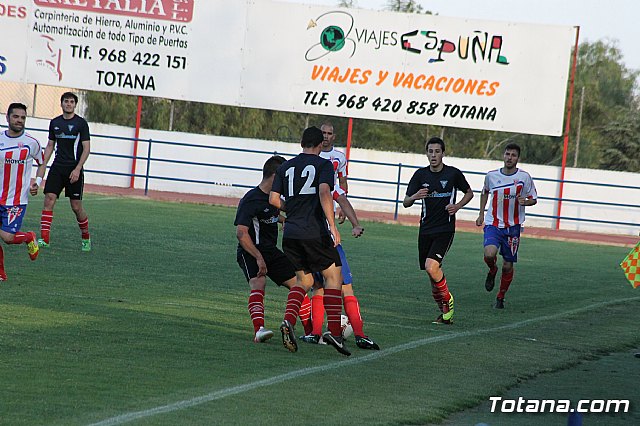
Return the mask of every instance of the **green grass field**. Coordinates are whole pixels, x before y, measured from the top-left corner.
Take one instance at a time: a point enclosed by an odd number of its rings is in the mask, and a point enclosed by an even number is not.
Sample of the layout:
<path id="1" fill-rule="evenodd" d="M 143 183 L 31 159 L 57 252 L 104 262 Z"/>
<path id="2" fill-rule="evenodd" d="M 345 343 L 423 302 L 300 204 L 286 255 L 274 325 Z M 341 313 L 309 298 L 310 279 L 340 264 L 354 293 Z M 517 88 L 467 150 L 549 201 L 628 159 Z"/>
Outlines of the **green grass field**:
<path id="1" fill-rule="evenodd" d="M 481 234 L 458 233 L 444 266 L 457 308 L 453 327 L 431 325 L 437 313 L 425 275 L 417 269 L 417 228 L 367 222 L 364 239 L 348 238 L 348 227 L 342 228 L 367 333 L 383 347 L 379 352 L 359 350 L 351 340 L 352 357 L 345 358 L 329 347 L 302 344 L 295 355 L 283 348 L 278 335 L 266 344 L 254 344 L 247 307 L 248 287 L 235 260 L 234 209 L 229 208 L 88 195 L 84 203 L 90 215 L 93 252 L 81 253 L 78 227 L 65 198 L 56 205 L 51 244 L 34 263 L 29 261 L 25 246 L 4 246 L 8 282 L 0 284 L 0 425 L 84 425 L 343 424 L 418 425 L 440 423 L 471 426 L 483 421 L 491 425 L 566 424 L 566 415 L 489 413 L 489 396 L 572 399 L 631 399 L 631 413 L 586 415 L 584 424 L 640 424 L 640 361 L 630 354 L 640 347 L 638 328 L 640 293 L 627 284 L 618 265 L 629 249 L 524 238 L 515 277 L 504 312 L 490 308 L 495 294 L 485 292 Z M 282 318 L 287 292 L 269 282 L 266 299 L 266 324 L 276 331 Z M 33 198 L 22 230 L 38 230 L 42 196 Z"/>

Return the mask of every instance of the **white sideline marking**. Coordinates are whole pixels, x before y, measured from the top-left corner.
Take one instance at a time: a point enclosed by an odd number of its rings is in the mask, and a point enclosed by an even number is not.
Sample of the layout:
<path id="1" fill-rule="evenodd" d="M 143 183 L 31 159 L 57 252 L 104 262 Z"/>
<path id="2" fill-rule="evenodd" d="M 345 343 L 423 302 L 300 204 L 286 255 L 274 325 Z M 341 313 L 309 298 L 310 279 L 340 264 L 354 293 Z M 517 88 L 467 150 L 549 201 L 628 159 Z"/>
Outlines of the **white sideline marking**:
<path id="1" fill-rule="evenodd" d="M 106 419 L 99 422 L 90 424 L 89 426 L 109 426 L 118 425 L 142 418 L 177 411 L 245 392 L 313 374 L 375 360 L 408 350 L 429 344 L 450 340 L 462 337 L 468 337 L 500 331 L 515 329 L 539 322 L 552 320 L 606 306 L 618 304 L 625 302 L 640 300 L 640 296 L 602 302 L 560 313 L 530 319 L 518 322 L 480 330 L 466 331 L 426 338 L 420 339 L 371 353 L 367 355 L 333 362 L 325 365 L 297 370 L 273 377 L 224 389 L 197 397 L 149 409 L 127 413 Z"/>

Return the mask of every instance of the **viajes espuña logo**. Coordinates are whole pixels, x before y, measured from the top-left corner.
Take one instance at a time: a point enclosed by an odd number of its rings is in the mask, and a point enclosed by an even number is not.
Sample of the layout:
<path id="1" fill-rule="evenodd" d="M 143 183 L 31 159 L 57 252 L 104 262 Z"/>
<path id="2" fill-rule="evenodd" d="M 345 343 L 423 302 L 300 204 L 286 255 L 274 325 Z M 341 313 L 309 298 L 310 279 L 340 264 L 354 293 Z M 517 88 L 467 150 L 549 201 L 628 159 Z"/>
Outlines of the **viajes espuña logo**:
<path id="1" fill-rule="evenodd" d="M 356 42 L 350 37 L 354 24 L 354 19 L 349 13 L 342 11 L 331 11 L 320 15 L 315 18 L 310 20 L 307 26 L 307 30 L 316 33 L 318 37 L 318 42 L 310 47 L 305 54 L 306 61 L 314 61 L 322 58 L 327 55 L 342 51 L 347 53 L 351 58 L 355 53 L 356 49 Z"/>

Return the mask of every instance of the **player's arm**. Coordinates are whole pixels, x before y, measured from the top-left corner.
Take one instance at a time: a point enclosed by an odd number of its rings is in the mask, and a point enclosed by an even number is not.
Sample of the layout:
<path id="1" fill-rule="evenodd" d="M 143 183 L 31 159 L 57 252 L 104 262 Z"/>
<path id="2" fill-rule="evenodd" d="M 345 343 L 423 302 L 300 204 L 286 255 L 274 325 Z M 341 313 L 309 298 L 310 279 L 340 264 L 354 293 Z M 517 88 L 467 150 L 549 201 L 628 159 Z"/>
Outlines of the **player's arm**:
<path id="1" fill-rule="evenodd" d="M 448 211 L 449 215 L 453 215 L 471 201 L 472 198 L 474 197 L 473 190 L 469 187 L 462 198 L 458 203 L 452 204 L 447 205 L 446 210 Z"/>
<path id="2" fill-rule="evenodd" d="M 284 200 L 281 198 L 281 194 L 277 192 L 273 191 L 271 191 L 269 195 L 269 203 L 273 206 L 277 208 L 281 211 L 286 212 Z"/>
<path id="3" fill-rule="evenodd" d="M 338 178 L 339 186 L 346 192 L 344 193 L 348 193 L 348 180 L 346 175 L 340 175 Z"/>
<path id="4" fill-rule="evenodd" d="M 364 228 L 360 224 L 354 209 L 350 202 L 344 194 L 340 194 L 336 200 L 339 205 L 346 216 L 352 224 L 352 235 L 357 238 L 363 234 Z"/>
<path id="5" fill-rule="evenodd" d="M 412 195 L 406 195 L 403 201 L 403 206 L 406 208 L 410 207 L 414 204 L 416 200 L 418 200 L 426 198 L 429 193 L 429 189 L 427 188 L 421 188 Z"/>
<path id="6" fill-rule="evenodd" d="M 44 161 L 45 167 L 49 161 L 54 151 L 56 142 L 55 140 L 49 139 L 44 151 Z"/>
<path id="7" fill-rule="evenodd" d="M 489 196 L 488 192 L 487 192 L 483 189 L 480 196 L 479 214 L 477 219 L 476 220 L 476 225 L 478 226 L 482 226 L 484 222 L 485 209 Z"/>
<path id="8" fill-rule="evenodd" d="M 520 205 L 527 206 L 532 206 L 537 204 L 537 198 L 530 198 L 520 195 L 519 195 L 517 199 L 517 200 Z"/>
<path id="9" fill-rule="evenodd" d="M 256 259 L 257 264 L 259 269 L 257 277 L 265 276 L 267 272 L 267 268 L 266 264 L 262 255 L 254 243 L 250 236 L 248 227 L 244 225 L 237 225 L 236 235 L 240 245 L 243 249 Z"/>
<path id="10" fill-rule="evenodd" d="M 85 140 L 81 142 L 84 149 L 83 150 L 78 162 L 77 166 L 73 169 L 69 177 L 70 179 L 70 183 L 75 183 L 79 179 L 81 171 L 90 154 L 90 140 Z"/>
<path id="11" fill-rule="evenodd" d="M 331 192 L 331 187 L 326 183 L 320 183 L 319 188 L 319 197 L 321 205 L 327 221 L 329 224 L 329 228 L 334 240 L 334 246 L 340 245 L 340 235 L 337 229 L 334 216 L 333 205 L 333 200 Z"/>
<path id="12" fill-rule="evenodd" d="M 43 163 L 39 163 L 37 168 L 35 180 L 31 183 L 30 188 L 30 194 L 33 196 L 37 195 L 38 190 L 40 185 L 41 184 L 45 174 L 46 170 L 46 162 L 41 162 Z"/>

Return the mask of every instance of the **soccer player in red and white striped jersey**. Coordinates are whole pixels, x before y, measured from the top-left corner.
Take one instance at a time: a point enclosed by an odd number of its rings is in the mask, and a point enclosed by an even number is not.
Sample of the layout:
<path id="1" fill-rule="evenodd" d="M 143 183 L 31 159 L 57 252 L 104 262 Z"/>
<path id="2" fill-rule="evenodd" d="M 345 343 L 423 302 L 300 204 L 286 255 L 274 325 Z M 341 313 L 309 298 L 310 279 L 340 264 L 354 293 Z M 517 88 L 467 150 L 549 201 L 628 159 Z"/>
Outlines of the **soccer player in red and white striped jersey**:
<path id="1" fill-rule="evenodd" d="M 484 225 L 484 260 L 489 269 L 485 282 L 486 291 L 492 291 L 495 285 L 495 279 L 497 272 L 497 259 L 498 249 L 503 259 L 502 272 L 499 290 L 494 307 L 498 309 L 504 309 L 504 297 L 513 279 L 514 271 L 513 265 L 517 260 L 517 256 L 520 240 L 521 225 L 525 220 L 525 207 L 537 204 L 537 192 L 533 181 L 529 173 L 516 167 L 522 150 L 518 145 L 513 143 L 505 146 L 504 159 L 504 167 L 488 172 L 485 177 L 484 184 L 480 199 L 480 211 L 476 223 L 477 227 Z M 485 209 L 490 195 L 491 201 L 485 215 Z"/>
<path id="2" fill-rule="evenodd" d="M 26 210 L 29 194 L 36 195 L 46 169 L 42 148 L 39 142 L 24 131 L 26 120 L 26 105 L 19 103 L 10 103 L 6 117 L 8 125 L 8 129 L 0 134 L 0 159 L 2 170 L 0 174 L 0 238 L 7 244 L 26 244 L 31 260 L 36 260 L 39 250 L 35 232 L 19 232 Z M 4 253 L 0 245 L 0 281 L 6 281 L 7 277 L 4 267 Z M 32 167 L 34 159 L 38 165 L 35 182 L 31 183 Z"/>

